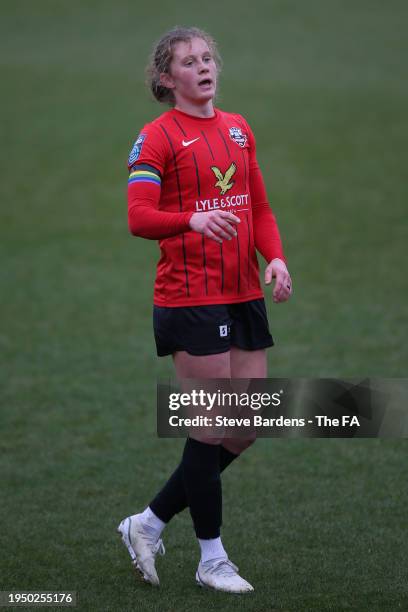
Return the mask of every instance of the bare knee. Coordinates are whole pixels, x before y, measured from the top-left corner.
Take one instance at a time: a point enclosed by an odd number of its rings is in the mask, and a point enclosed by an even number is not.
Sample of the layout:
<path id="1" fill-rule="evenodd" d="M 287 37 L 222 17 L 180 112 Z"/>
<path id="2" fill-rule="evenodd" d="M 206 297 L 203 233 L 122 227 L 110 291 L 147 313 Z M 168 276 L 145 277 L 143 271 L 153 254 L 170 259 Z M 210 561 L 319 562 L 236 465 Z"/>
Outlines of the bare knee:
<path id="1" fill-rule="evenodd" d="M 222 446 L 232 453 L 238 455 L 239 455 L 252 445 L 256 439 L 256 435 L 246 439 L 234 438 L 230 438 L 222 440 Z"/>

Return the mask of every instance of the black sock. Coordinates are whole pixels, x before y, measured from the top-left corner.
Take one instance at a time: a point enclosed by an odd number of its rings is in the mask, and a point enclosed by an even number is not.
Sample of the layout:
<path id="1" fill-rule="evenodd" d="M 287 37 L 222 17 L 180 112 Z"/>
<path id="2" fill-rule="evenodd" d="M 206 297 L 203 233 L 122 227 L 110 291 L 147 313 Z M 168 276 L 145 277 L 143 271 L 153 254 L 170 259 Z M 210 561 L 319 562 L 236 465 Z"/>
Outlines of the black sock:
<path id="1" fill-rule="evenodd" d="M 220 457 L 220 445 L 211 445 L 188 438 L 184 450 L 182 461 L 182 473 L 187 499 L 197 538 L 210 539 L 219 537 L 222 520 L 222 490 L 219 465 Z"/>
<path id="2" fill-rule="evenodd" d="M 149 505 L 154 514 L 164 522 L 167 523 L 178 513 L 184 510 L 189 505 L 187 498 L 183 477 L 183 467 L 181 462 L 164 486 L 155 497 Z M 234 454 L 221 446 L 219 448 L 219 472 L 223 472 L 238 455 Z"/>

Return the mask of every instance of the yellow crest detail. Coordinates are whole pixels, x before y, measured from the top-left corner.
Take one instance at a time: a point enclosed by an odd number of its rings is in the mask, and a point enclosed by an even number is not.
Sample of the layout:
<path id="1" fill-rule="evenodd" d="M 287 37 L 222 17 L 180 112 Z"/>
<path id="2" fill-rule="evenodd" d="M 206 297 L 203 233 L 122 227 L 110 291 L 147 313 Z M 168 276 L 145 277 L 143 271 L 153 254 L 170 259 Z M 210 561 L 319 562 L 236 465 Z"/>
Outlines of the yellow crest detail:
<path id="1" fill-rule="evenodd" d="M 236 165 L 233 161 L 230 166 L 226 171 L 224 176 L 219 168 L 215 166 L 211 166 L 211 168 L 214 173 L 217 180 L 215 186 L 220 188 L 221 192 L 221 195 L 223 195 L 229 190 L 233 187 L 235 181 L 231 180 L 237 169 Z"/>

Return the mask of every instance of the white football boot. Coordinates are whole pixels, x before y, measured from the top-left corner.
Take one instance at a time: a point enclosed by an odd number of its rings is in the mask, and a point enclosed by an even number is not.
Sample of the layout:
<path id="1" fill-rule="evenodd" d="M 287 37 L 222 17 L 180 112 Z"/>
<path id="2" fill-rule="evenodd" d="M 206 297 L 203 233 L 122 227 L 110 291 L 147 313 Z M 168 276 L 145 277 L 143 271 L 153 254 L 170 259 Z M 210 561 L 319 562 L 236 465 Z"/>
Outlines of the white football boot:
<path id="1" fill-rule="evenodd" d="M 253 591 L 254 589 L 251 584 L 239 576 L 238 571 L 238 567 L 232 563 L 229 559 L 215 559 L 202 563 L 200 562 L 196 574 L 196 580 L 197 584 L 203 587 L 209 587 L 218 590 L 233 593 L 241 593 Z"/>
<path id="2" fill-rule="evenodd" d="M 121 534 L 122 540 L 128 551 L 135 567 L 140 573 L 145 581 L 155 586 L 159 586 L 159 579 L 155 567 L 155 557 L 157 553 L 164 555 L 165 550 L 162 539 L 155 540 L 144 528 L 142 523 L 137 515 L 133 515 L 122 520 L 117 530 Z"/>

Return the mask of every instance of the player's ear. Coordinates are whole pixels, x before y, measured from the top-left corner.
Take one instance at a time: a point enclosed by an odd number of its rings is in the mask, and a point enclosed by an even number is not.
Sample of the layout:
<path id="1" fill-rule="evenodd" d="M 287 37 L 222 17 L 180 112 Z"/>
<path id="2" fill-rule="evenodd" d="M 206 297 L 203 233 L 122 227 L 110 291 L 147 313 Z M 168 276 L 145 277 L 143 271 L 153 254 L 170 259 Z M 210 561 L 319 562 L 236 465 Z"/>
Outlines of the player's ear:
<path id="1" fill-rule="evenodd" d="M 160 85 L 168 89 L 174 89 L 175 85 L 173 80 L 171 76 L 167 73 L 161 73 L 160 76 Z"/>

